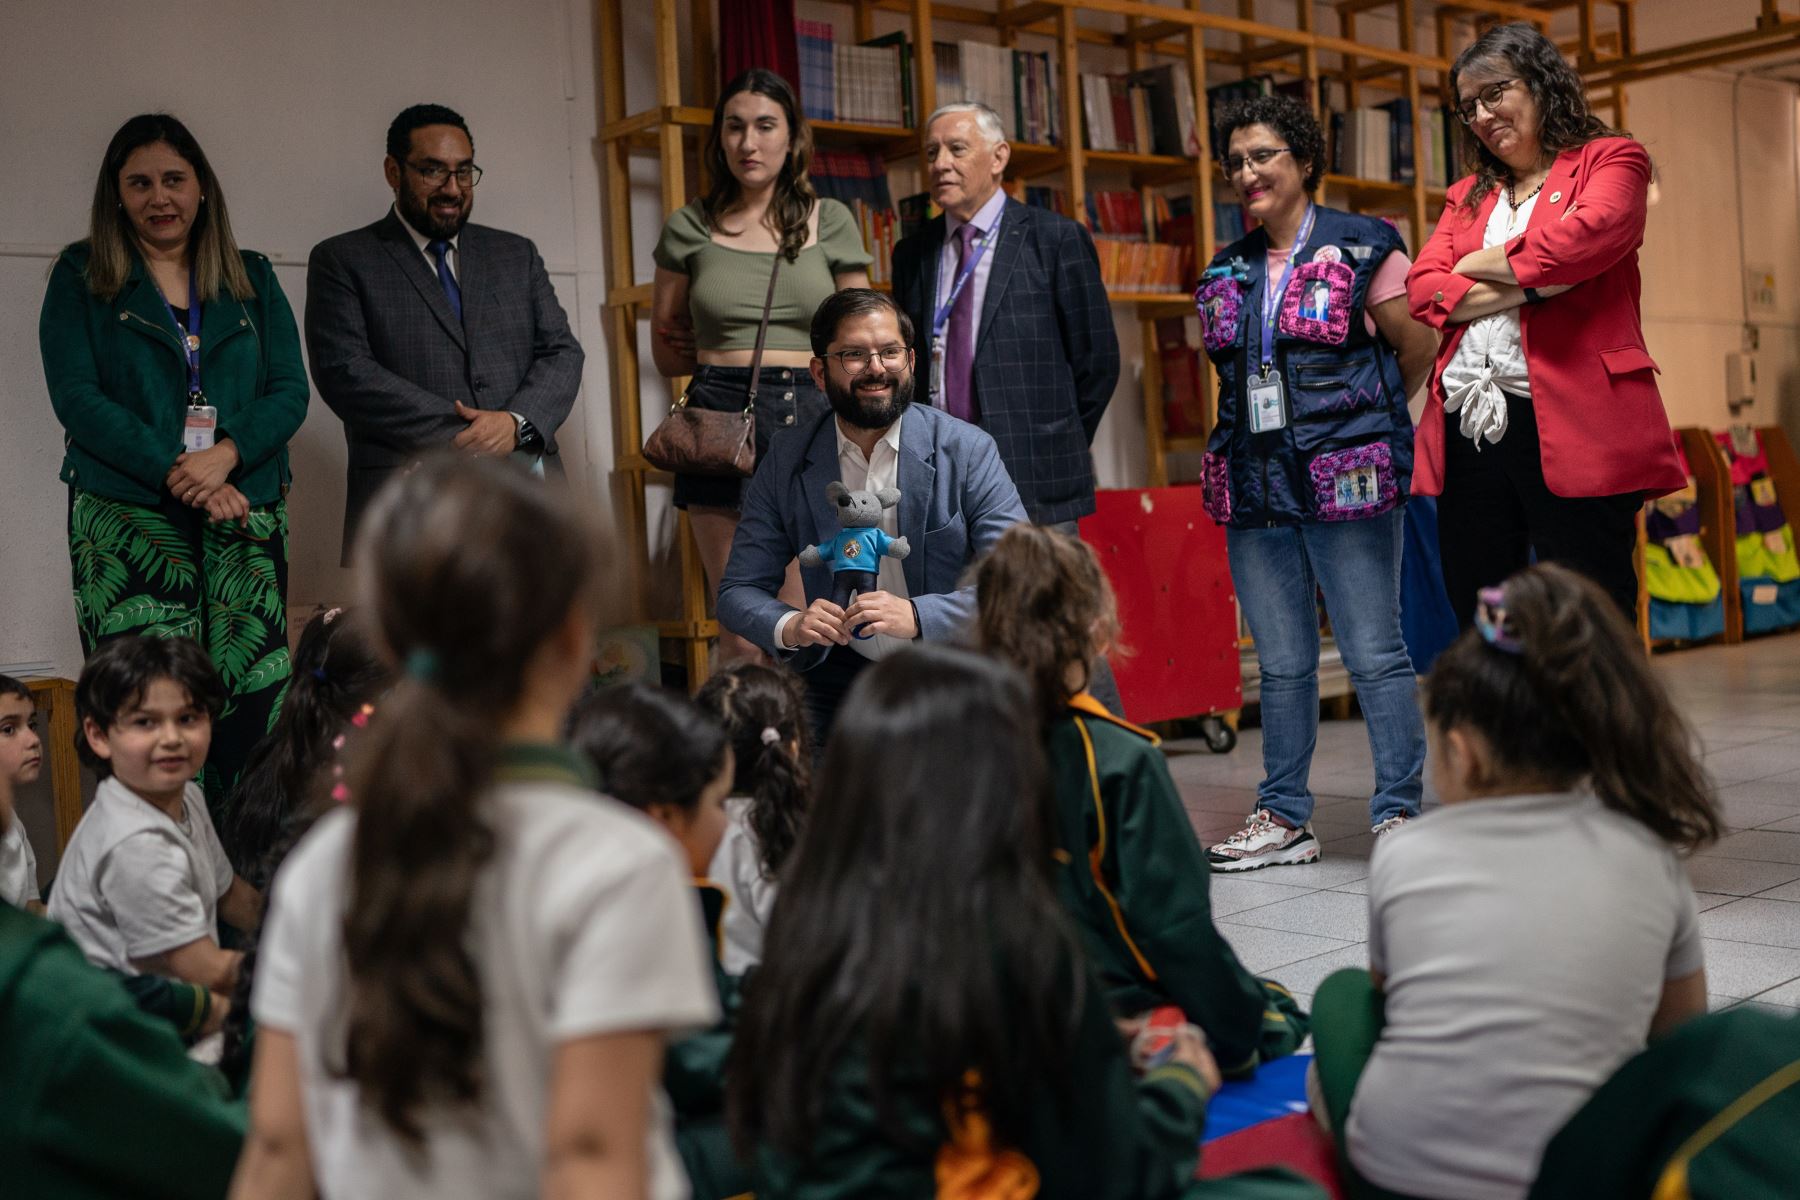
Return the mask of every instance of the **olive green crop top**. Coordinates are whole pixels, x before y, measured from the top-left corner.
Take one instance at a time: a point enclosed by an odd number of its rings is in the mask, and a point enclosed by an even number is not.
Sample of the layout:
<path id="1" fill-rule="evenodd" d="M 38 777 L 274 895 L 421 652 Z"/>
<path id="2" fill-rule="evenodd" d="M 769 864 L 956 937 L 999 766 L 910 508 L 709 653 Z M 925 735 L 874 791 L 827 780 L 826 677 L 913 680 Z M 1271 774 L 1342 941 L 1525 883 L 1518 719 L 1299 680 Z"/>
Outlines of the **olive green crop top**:
<path id="1" fill-rule="evenodd" d="M 753 349 L 775 254 L 734 249 L 714 243 L 696 202 L 677 210 L 668 220 L 652 255 L 657 266 L 689 276 L 689 304 L 698 350 Z M 871 261 L 849 210 L 837 200 L 819 199 L 817 241 L 800 251 L 795 261 L 782 260 L 771 308 L 765 348 L 781 350 L 810 350 L 810 323 L 816 308 L 837 289 L 834 275 L 866 268 Z"/>

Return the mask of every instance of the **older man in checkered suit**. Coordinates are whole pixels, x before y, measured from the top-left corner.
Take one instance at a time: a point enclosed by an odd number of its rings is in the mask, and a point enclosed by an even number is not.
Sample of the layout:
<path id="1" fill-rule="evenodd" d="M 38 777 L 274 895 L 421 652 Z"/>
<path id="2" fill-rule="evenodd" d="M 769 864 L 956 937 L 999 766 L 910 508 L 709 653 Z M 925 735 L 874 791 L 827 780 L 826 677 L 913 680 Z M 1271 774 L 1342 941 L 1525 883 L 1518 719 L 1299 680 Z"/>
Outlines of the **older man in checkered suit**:
<path id="1" fill-rule="evenodd" d="M 452 446 L 472 453 L 515 456 L 537 471 L 561 471 L 555 435 L 570 411 L 579 387 L 584 357 L 532 242 L 517 235 L 468 222 L 480 169 L 474 164 L 472 140 L 462 116 L 440 105 L 412 105 L 389 126 L 384 173 L 395 195 L 395 208 L 373 225 L 328 239 L 313 249 L 309 265 L 304 327 L 312 373 L 319 394 L 344 423 L 349 455 L 343 546 L 346 561 L 362 512 L 383 481 L 428 450 Z"/>
<path id="2" fill-rule="evenodd" d="M 893 258 L 894 296 L 915 324 L 921 375 L 929 368 L 931 404 L 979 426 L 992 436 L 1032 521 L 1075 535 L 1075 521 L 1095 510 L 1091 443 L 1117 383 L 1120 361 L 1113 316 L 1092 240 L 1084 226 L 1051 212 L 1012 201 L 999 187 L 1011 152 L 998 116 L 983 104 L 955 103 L 940 108 L 928 122 L 922 160 L 939 216 L 896 246 Z M 1109 671 L 1094 680 L 1095 694 L 1115 712 L 1121 709 Z"/>

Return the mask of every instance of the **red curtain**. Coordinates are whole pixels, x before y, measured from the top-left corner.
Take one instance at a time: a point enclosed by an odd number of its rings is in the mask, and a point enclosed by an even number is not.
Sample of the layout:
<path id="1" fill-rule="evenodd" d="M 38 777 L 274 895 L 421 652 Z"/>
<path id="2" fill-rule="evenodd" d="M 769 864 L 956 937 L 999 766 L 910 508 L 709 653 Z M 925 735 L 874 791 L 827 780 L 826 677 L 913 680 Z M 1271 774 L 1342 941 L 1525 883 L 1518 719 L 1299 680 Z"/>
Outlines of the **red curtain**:
<path id="1" fill-rule="evenodd" d="M 751 67 L 764 67 L 775 71 L 798 90 L 800 76 L 793 0 L 719 0 L 720 86 Z"/>

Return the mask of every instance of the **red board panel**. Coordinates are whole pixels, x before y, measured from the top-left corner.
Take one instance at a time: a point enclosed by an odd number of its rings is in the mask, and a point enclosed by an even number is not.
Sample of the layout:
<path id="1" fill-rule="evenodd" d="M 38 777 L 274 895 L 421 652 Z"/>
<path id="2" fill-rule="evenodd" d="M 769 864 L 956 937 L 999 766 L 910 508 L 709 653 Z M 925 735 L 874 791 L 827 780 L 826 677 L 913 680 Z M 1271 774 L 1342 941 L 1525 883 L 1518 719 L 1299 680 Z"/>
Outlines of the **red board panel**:
<path id="1" fill-rule="evenodd" d="M 1200 487 L 1178 486 L 1156 489 L 1103 490 L 1097 493 L 1097 512 L 1079 522 L 1082 539 L 1096 550 L 1117 594 L 1125 644 L 1133 653 L 1110 657 L 1129 720 L 1148 723 L 1237 709 L 1242 699 L 1236 604 L 1228 567 L 1224 533 L 1203 511 Z"/>

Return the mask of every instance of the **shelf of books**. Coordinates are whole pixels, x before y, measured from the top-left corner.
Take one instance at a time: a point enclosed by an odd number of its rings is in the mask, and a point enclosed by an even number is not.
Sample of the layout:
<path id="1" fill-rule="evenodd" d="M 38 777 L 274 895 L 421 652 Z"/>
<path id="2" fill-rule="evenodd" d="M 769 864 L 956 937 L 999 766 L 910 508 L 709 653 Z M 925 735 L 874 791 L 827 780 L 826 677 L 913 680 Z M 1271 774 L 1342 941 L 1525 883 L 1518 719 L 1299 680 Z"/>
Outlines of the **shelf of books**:
<path id="1" fill-rule="evenodd" d="M 1234 16 L 1208 12 L 1202 0 L 996 0 L 996 12 L 913 0 L 800 0 L 794 29 L 801 100 L 815 136 L 814 186 L 850 206 L 873 258 L 871 281 L 889 286 L 893 244 L 933 216 L 919 153 L 925 116 L 943 102 L 979 100 L 1000 115 L 1012 151 L 1006 187 L 1015 198 L 1081 220 L 1093 234 L 1106 284 L 1122 320 L 1138 327 L 1149 486 L 1195 477 L 1214 409 L 1213 385 L 1189 299 L 1199 271 L 1215 250 L 1245 234 L 1244 216 L 1215 161 L 1209 128 L 1221 105 L 1250 96 L 1283 92 L 1313 107 L 1328 138 L 1322 202 L 1389 218 L 1416 251 L 1454 171 L 1454 126 L 1437 98 L 1457 43 L 1492 13 L 1420 0 L 1352 1 L 1319 10 L 1337 21 L 1337 37 L 1317 31 L 1315 4 L 1279 5 L 1286 27 L 1258 19 L 1258 0 L 1238 0 Z M 639 291 L 632 270 L 627 154 L 651 151 L 663 157 L 665 209 L 685 203 L 684 138 L 710 123 L 709 110 L 680 104 L 676 5 L 707 6 L 712 0 L 651 0 L 656 10 L 658 109 L 625 113 L 622 60 L 602 64 L 603 141 L 612 144 L 609 305 L 613 312 L 615 384 L 620 397 L 637 396 L 637 337 L 626 327 L 648 308 L 624 301 Z M 634 404 L 620 403 L 618 466 L 641 486 L 645 471 Z M 689 585 L 681 621 L 665 623 L 665 634 L 694 638 L 710 630 L 703 587 Z M 1382 43 L 1356 38 L 1356 17 L 1383 5 L 1395 13 Z M 606 32 L 622 33 L 621 0 L 599 0 Z M 1435 25 L 1435 53 L 1419 52 L 1424 40 Z M 704 667 L 690 643 L 689 668 Z"/>

